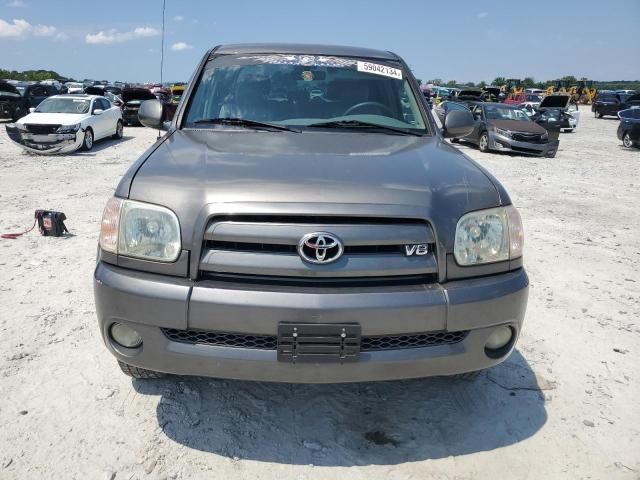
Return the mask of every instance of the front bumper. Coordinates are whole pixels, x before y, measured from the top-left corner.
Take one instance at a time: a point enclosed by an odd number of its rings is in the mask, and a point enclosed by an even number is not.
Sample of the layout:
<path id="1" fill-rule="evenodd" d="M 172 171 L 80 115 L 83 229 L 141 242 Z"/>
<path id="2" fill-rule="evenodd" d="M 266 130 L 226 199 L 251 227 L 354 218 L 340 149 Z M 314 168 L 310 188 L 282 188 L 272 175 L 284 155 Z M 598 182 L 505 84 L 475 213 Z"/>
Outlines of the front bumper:
<path id="1" fill-rule="evenodd" d="M 14 127 L 9 127 L 7 124 L 6 130 L 10 140 L 19 146 L 31 152 L 41 154 L 58 154 L 69 153 L 79 149 L 82 145 L 83 139 L 83 130 L 79 130 L 77 133 L 61 134 L 34 134 L 21 131 Z"/>
<path id="2" fill-rule="evenodd" d="M 558 140 L 545 143 L 533 143 L 517 141 L 512 138 L 493 132 L 489 132 L 489 149 L 497 151 L 510 152 L 521 154 L 541 156 L 551 156 L 556 153 L 559 146 L 559 142 Z"/>
<path id="3" fill-rule="evenodd" d="M 128 270 L 99 262 L 95 271 L 94 290 L 99 327 L 106 346 L 116 358 L 131 365 L 167 373 L 278 382 L 323 383 L 385 380 L 456 374 L 490 367 L 504 360 L 509 354 L 521 329 L 528 297 L 528 278 L 523 269 L 507 273 L 445 284 L 317 290 L 311 288 L 238 285 L 207 281 L 199 282 Z M 278 361 L 276 351 L 182 343 L 167 339 L 161 328 L 184 329 L 275 335 L 279 322 L 324 323 L 360 323 L 363 336 L 441 331 L 470 331 L 461 342 L 447 345 L 364 352 L 355 363 L 291 363 Z M 499 359 L 485 355 L 484 345 L 493 328 L 499 325 L 510 325 L 515 331 L 514 340 Z M 129 349 L 116 345 L 108 334 L 113 321 L 131 325 L 142 335 L 143 343 L 139 348 Z"/>

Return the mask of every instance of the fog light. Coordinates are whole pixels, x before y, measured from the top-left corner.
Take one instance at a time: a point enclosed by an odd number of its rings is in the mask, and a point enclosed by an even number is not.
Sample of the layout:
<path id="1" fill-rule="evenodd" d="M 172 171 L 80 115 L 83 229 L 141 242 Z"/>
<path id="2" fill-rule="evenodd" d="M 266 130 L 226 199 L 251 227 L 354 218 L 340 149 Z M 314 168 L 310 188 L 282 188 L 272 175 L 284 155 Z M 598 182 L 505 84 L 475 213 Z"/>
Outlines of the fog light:
<path id="1" fill-rule="evenodd" d="M 123 324 L 118 323 L 114 323 L 110 329 L 110 335 L 113 340 L 120 345 L 127 348 L 133 348 L 137 347 L 142 344 L 142 339 L 139 333 L 133 328 Z"/>
<path id="2" fill-rule="evenodd" d="M 488 338 L 485 345 L 485 348 L 491 350 L 497 350 L 502 348 L 506 346 L 511 340 L 513 335 L 513 331 L 510 327 L 506 326 L 501 326 L 494 329 L 494 330 Z"/>

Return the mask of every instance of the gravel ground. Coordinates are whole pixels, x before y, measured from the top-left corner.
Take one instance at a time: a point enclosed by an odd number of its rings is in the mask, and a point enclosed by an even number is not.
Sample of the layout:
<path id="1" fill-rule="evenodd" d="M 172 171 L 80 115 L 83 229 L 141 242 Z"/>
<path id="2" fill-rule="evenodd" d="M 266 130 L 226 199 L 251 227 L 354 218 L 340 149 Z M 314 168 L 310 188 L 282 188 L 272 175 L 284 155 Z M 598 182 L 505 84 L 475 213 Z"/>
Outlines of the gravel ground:
<path id="1" fill-rule="evenodd" d="M 0 479 L 168 478 L 391 479 L 569 478 L 640 479 L 640 394 L 638 370 L 640 363 L 640 246 L 638 224 L 640 150 L 624 150 L 616 137 L 617 120 L 597 120 L 584 108 L 578 132 L 562 134 L 560 151 L 554 160 L 482 153 L 468 146 L 461 149 L 487 167 L 506 187 L 523 217 L 526 233 L 525 262 L 532 282 L 524 333 L 512 357 L 473 381 L 442 379 L 343 385 L 287 385 L 175 377 L 159 381 L 133 381 L 122 375 L 102 344 L 96 325 L 91 282 L 101 210 L 124 171 L 155 138 L 155 131 L 128 127 L 122 141 L 100 141 L 92 152 L 59 157 L 30 156 L 11 144 L 0 126 L 0 233 L 19 231 L 29 226 L 36 207 L 65 211 L 72 235 L 62 239 L 40 237 L 35 231 L 17 240 L 0 240 Z"/>

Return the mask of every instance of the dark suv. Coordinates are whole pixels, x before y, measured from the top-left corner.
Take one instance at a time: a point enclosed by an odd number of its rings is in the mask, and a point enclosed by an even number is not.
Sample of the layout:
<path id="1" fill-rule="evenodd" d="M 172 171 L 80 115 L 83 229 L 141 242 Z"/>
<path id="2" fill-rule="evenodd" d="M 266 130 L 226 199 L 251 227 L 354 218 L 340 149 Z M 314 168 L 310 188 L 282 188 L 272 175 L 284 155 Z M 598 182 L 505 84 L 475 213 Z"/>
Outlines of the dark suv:
<path id="1" fill-rule="evenodd" d="M 452 111 L 446 116 L 443 131 L 437 127 L 404 60 L 390 52 L 339 46 L 255 44 L 219 46 L 206 53 L 194 74 L 171 123 L 163 123 L 164 105 L 156 99 L 143 102 L 138 115 L 145 126 L 168 130 L 125 174 L 104 210 L 94 285 L 99 327 L 106 345 L 127 375 L 146 378 L 168 373 L 285 382 L 340 382 L 394 379 L 473 372 L 496 364 L 509 356 L 521 331 L 528 296 L 528 279 L 522 264 L 523 234 L 520 218 L 504 188 L 492 175 L 443 140 L 448 137 L 462 137 L 474 127 L 470 112 Z"/>
<path id="2" fill-rule="evenodd" d="M 601 118 L 606 115 L 611 116 L 617 116 L 619 111 L 631 108 L 634 106 L 640 106 L 640 94 L 620 94 L 613 92 L 606 92 L 598 94 L 592 105 L 592 111 L 596 117 Z"/>

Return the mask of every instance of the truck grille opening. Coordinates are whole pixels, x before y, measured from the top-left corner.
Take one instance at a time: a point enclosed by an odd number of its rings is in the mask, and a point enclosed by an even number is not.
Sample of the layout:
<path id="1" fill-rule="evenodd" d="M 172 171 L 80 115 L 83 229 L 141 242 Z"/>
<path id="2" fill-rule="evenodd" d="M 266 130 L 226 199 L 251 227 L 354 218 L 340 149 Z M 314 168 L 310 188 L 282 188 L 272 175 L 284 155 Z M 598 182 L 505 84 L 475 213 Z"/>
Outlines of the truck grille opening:
<path id="1" fill-rule="evenodd" d="M 202 246 L 199 256 L 198 278 L 222 280 L 230 276 L 237 282 L 247 281 L 251 282 L 259 278 L 262 283 L 278 283 L 298 280 L 300 285 L 321 284 L 325 282 L 353 282 L 403 284 L 407 278 L 411 284 L 437 282 L 438 268 L 435 234 L 430 224 L 423 219 L 338 216 L 280 215 L 218 215 L 209 220 L 204 232 Z M 332 264 L 315 264 L 298 253 L 298 244 L 304 236 L 315 232 L 326 232 L 336 237 L 343 245 L 342 255 Z M 419 245 L 421 254 L 415 254 Z"/>
<path id="2" fill-rule="evenodd" d="M 259 335 L 217 332 L 191 329 L 185 330 L 162 328 L 163 333 L 169 340 L 182 343 L 238 348 L 242 348 L 262 350 L 277 350 L 277 335 Z M 360 352 L 397 350 L 456 344 L 464 340 L 469 331 L 450 332 L 442 331 L 394 335 L 374 336 L 361 336 Z"/>

